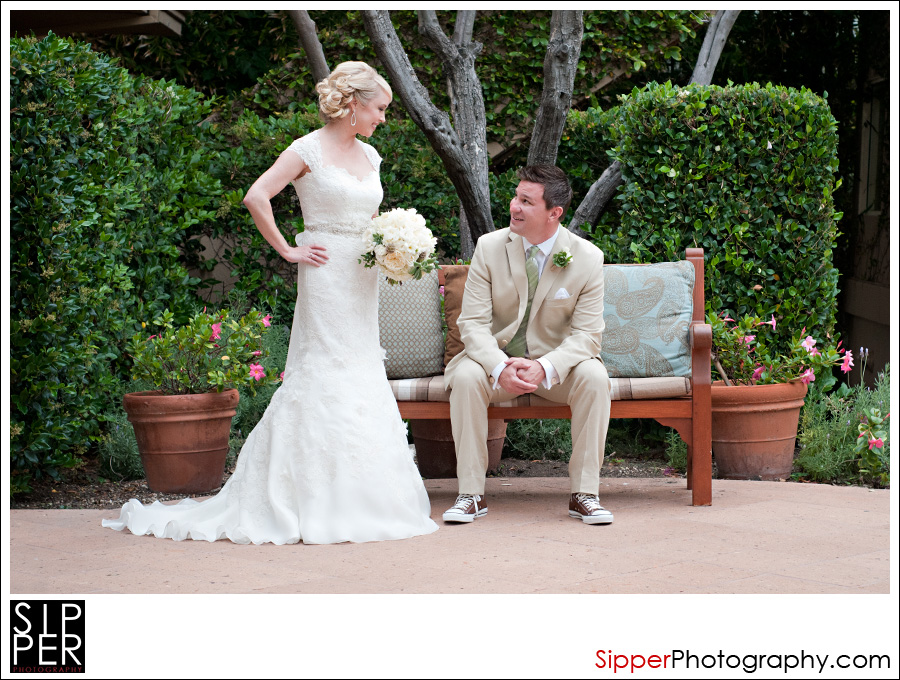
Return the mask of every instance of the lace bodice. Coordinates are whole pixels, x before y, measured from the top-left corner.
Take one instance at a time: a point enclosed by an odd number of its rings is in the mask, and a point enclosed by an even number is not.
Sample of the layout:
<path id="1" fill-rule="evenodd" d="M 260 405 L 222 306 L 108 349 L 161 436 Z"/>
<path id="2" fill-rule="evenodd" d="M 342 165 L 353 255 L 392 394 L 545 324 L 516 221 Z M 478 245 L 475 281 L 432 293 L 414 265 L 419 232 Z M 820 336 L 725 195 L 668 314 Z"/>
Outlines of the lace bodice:
<path id="1" fill-rule="evenodd" d="M 361 235 L 370 224 L 372 216 L 376 214 L 383 197 L 383 192 L 378 175 L 381 159 L 377 152 L 369 145 L 357 140 L 361 144 L 372 167 L 371 171 L 361 180 L 342 167 L 324 164 L 319 131 L 317 130 L 294 141 L 289 148 L 300 156 L 311 170 L 293 183 L 300 202 L 306 231 L 349 235 Z"/>

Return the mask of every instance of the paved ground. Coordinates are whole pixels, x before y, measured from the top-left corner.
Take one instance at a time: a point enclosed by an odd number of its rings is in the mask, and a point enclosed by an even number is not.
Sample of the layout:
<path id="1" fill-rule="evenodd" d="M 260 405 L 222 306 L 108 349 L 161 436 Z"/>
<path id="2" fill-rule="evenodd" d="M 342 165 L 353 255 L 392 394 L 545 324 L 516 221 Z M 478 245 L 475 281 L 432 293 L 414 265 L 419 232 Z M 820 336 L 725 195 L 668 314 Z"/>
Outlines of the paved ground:
<path id="1" fill-rule="evenodd" d="M 440 530 L 424 537 L 392 542 L 322 546 L 255 546 L 155 539 L 101 528 L 101 518 L 117 516 L 117 511 L 75 510 L 15 510 L 10 513 L 10 591 L 14 594 L 167 593 L 705 593 L 805 594 L 810 593 L 889 593 L 889 491 L 807 484 L 714 480 L 712 507 L 692 507 L 682 479 L 602 479 L 601 502 L 616 515 L 611 526 L 587 526 L 567 516 L 567 478 L 488 479 L 490 514 L 469 525 L 443 525 L 439 515 L 455 501 L 455 480 L 425 481 Z"/>

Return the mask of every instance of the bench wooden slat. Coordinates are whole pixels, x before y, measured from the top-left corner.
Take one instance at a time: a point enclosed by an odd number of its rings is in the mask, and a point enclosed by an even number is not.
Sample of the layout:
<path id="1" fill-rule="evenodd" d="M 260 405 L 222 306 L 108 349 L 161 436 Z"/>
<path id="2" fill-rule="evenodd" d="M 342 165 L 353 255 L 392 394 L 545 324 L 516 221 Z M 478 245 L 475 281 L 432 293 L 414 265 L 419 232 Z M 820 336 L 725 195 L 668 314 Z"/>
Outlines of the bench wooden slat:
<path id="1" fill-rule="evenodd" d="M 612 401 L 610 418 L 692 418 L 693 403 L 691 398 L 677 399 Z M 488 410 L 489 419 L 571 419 L 571 411 L 568 405 L 561 404 L 552 406 L 519 406 L 509 407 L 491 406 Z M 450 402 L 431 402 L 397 401 L 401 417 L 408 419 L 450 419 Z"/>

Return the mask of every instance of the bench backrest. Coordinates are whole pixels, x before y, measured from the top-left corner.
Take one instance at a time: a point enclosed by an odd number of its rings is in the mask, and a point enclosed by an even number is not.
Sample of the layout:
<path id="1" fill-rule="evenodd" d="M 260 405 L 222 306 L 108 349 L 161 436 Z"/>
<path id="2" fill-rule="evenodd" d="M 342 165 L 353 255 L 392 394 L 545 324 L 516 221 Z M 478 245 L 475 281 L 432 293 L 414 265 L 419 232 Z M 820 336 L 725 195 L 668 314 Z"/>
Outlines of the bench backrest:
<path id="1" fill-rule="evenodd" d="M 690 324 L 704 320 L 703 249 L 692 248 L 687 250 L 687 260 L 654 264 L 605 264 L 605 328 L 601 356 L 610 375 L 614 377 L 642 377 L 691 376 Z M 447 265 L 422 281 L 392 287 L 382 283 L 380 315 L 382 346 L 386 349 L 388 378 L 422 377 L 439 373 L 444 363 L 462 346 L 456 324 L 468 269 L 467 265 Z M 438 286 L 444 287 L 447 330 L 446 354 L 441 331 L 441 299 L 437 292 Z"/>

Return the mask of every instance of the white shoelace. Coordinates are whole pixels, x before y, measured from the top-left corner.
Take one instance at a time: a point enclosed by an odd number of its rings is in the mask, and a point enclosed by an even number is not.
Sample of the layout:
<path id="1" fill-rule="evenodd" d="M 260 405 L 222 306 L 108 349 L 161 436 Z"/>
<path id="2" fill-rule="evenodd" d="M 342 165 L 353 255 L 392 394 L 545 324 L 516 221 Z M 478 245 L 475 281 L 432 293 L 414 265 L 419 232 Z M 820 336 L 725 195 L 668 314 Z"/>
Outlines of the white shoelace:
<path id="1" fill-rule="evenodd" d="M 464 512 L 466 508 L 471 500 L 475 501 L 476 510 L 478 509 L 477 498 L 476 496 L 467 494 L 459 494 L 455 504 L 451 509 L 452 510 L 458 509 Z"/>
<path id="2" fill-rule="evenodd" d="M 597 496 L 581 493 L 576 494 L 576 498 L 585 508 L 590 515 L 596 510 L 604 510 L 604 508 L 600 505 Z"/>

